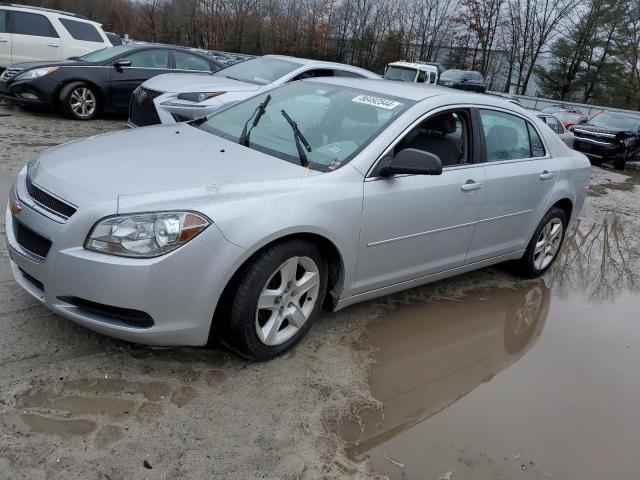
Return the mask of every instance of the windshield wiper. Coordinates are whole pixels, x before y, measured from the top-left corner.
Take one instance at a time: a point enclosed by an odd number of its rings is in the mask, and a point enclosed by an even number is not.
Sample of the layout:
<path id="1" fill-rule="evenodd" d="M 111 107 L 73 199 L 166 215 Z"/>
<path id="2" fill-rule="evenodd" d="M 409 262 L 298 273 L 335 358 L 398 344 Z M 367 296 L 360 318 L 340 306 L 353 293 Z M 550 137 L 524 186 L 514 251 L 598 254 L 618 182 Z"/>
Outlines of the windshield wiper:
<path id="1" fill-rule="evenodd" d="M 299 129 L 296 122 L 290 117 L 284 109 L 282 109 L 281 113 L 285 119 L 289 123 L 294 133 L 294 138 L 300 161 L 300 163 L 303 167 L 307 167 L 309 163 L 306 154 L 302 145 L 306 148 L 307 152 L 311 152 L 312 150 L 311 146 L 302 133 Z"/>
<path id="2" fill-rule="evenodd" d="M 271 99 L 271 95 L 267 95 L 264 101 L 260 104 L 258 106 L 246 122 L 244 126 L 241 134 L 238 141 L 240 144 L 249 147 L 249 139 L 251 131 L 257 125 L 261 118 L 264 114 L 267 106 Z M 249 124 L 253 118 L 253 122 L 251 128 L 248 128 Z"/>

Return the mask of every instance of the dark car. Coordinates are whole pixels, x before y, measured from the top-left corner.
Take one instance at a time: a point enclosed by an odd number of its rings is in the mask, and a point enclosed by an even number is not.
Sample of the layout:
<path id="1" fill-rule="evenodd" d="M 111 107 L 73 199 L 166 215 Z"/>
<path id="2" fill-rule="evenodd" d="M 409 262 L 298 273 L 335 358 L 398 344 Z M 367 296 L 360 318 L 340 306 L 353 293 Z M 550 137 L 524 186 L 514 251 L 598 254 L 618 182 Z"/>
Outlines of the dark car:
<path id="1" fill-rule="evenodd" d="M 479 72 L 473 71 L 458 70 L 454 69 L 449 69 L 441 74 L 437 83 L 439 85 L 474 92 L 485 93 L 487 88 L 484 77 Z"/>
<path id="2" fill-rule="evenodd" d="M 7 68 L 0 78 L 0 94 L 26 105 L 58 110 L 72 118 L 82 120 L 92 120 L 99 112 L 112 113 L 127 113 L 131 95 L 138 86 L 150 78 L 165 73 L 193 72 L 210 73 L 220 70 L 224 66 L 209 56 L 183 48 L 161 45 L 150 45 L 134 46 L 122 45 L 96 51 L 74 60 L 51 62 L 34 62 L 14 64 Z"/>
<path id="3" fill-rule="evenodd" d="M 591 118 L 587 123 L 572 127 L 575 138 L 574 148 L 588 156 L 592 164 L 599 165 L 603 162 L 611 161 L 616 169 L 624 169 L 627 161 L 634 160 L 640 160 L 640 116 L 615 112 L 604 111 Z"/>

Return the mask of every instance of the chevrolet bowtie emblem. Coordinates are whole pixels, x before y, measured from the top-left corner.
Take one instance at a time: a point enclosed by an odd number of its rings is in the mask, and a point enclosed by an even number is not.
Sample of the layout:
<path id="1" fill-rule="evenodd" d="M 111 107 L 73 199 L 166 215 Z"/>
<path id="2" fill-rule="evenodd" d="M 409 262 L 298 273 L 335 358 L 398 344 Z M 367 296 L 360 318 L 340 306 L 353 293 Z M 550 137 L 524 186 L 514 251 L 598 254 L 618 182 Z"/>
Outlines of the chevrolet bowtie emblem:
<path id="1" fill-rule="evenodd" d="M 13 215 L 18 215 L 22 210 L 22 208 L 19 203 L 15 201 L 11 201 L 10 204 L 10 210 Z"/>

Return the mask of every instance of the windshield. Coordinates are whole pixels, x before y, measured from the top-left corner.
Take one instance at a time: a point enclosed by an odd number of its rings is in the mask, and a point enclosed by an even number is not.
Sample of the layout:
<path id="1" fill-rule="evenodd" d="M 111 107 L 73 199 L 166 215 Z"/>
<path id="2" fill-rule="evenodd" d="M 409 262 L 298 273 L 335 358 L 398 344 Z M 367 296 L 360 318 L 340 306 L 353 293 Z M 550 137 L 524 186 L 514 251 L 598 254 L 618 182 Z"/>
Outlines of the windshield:
<path id="1" fill-rule="evenodd" d="M 380 94 L 373 94 L 357 89 L 340 86 L 305 81 L 291 83 L 228 108 L 209 117 L 199 128 L 235 142 L 239 141 L 245 124 L 268 95 L 272 96 L 258 122 L 251 132 L 249 147 L 268 154 L 297 164 L 301 163 L 292 127 L 286 120 L 283 110 L 294 121 L 312 149 L 305 154 L 310 168 L 321 171 L 335 170 L 349 161 L 364 147 L 413 103 L 407 100 Z"/>
<path id="2" fill-rule="evenodd" d="M 384 75 L 384 79 L 408 82 L 414 82 L 416 75 L 416 70 L 412 68 L 407 67 L 395 66 L 390 66 L 386 71 Z"/>
<path id="3" fill-rule="evenodd" d="M 117 56 L 131 50 L 131 47 L 122 45 L 120 46 L 110 47 L 98 50 L 90 53 L 83 56 L 78 59 L 79 61 L 92 62 L 100 62 Z"/>
<path id="4" fill-rule="evenodd" d="M 220 76 L 257 85 L 264 85 L 269 84 L 298 68 L 300 64 L 280 59 L 265 57 L 261 57 L 242 62 L 228 67 L 215 73 L 214 76 Z"/>
<path id="5" fill-rule="evenodd" d="M 593 126 L 614 128 L 622 130 L 637 130 L 640 125 L 640 118 L 636 118 L 607 112 L 603 112 L 598 114 L 589 120 L 588 124 Z"/>
<path id="6" fill-rule="evenodd" d="M 441 75 L 440 79 L 443 80 L 458 80 L 462 78 L 465 73 L 465 71 L 459 70 L 447 70 Z"/>

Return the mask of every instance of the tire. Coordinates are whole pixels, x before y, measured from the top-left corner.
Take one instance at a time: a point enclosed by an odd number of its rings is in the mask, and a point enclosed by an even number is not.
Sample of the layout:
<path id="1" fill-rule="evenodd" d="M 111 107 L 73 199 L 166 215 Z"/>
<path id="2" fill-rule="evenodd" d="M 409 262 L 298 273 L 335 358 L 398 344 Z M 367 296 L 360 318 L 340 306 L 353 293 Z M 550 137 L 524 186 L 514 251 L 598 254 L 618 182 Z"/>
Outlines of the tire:
<path id="1" fill-rule="evenodd" d="M 83 82 L 71 82 L 63 87 L 59 97 L 61 109 L 64 115 L 70 118 L 78 120 L 92 120 L 97 116 L 99 109 L 99 97 L 94 88 Z"/>
<path id="2" fill-rule="evenodd" d="M 544 274 L 554 263 L 562 246 L 564 240 L 567 222 L 566 216 L 563 210 L 557 207 L 552 207 L 544 216 L 540 222 L 533 235 L 522 258 L 515 265 L 515 271 L 520 275 L 527 278 L 535 278 Z M 554 233 L 554 227 L 559 224 L 561 227 L 560 232 Z M 540 252 L 540 245 L 543 241 L 542 250 Z M 544 230 L 550 225 L 550 230 Z M 552 252 L 550 247 L 555 248 Z M 541 260 L 540 254 L 544 255 Z M 550 252 L 553 255 L 549 258 Z"/>
<path id="3" fill-rule="evenodd" d="M 619 170 L 624 170 L 626 165 L 627 160 L 627 156 L 622 158 L 614 158 L 613 162 L 612 163 L 614 169 Z"/>
<path id="4" fill-rule="evenodd" d="M 269 246 L 256 254 L 237 276 L 232 286 L 233 290 L 228 300 L 220 336 L 223 343 L 247 358 L 259 361 L 269 360 L 289 350 L 308 332 L 322 306 L 327 286 L 327 264 L 319 248 L 313 243 L 297 239 Z M 259 309 L 259 299 L 264 307 Z"/>

